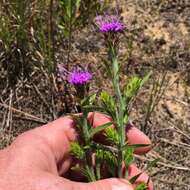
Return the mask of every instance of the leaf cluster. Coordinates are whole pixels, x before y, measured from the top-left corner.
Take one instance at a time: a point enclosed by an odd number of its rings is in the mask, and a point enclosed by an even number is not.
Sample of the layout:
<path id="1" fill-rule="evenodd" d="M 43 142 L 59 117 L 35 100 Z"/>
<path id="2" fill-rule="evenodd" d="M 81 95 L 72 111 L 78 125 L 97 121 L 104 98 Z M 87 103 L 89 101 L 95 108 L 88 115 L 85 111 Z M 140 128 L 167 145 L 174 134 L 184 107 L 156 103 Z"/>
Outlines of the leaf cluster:
<path id="1" fill-rule="evenodd" d="M 129 105 L 130 101 L 133 100 L 138 93 L 139 91 L 147 80 L 148 80 L 151 75 L 151 73 L 149 73 L 142 79 L 136 76 L 132 77 L 125 86 L 124 89 L 124 97 L 127 105 Z"/>
<path id="2" fill-rule="evenodd" d="M 75 142 L 71 143 L 71 145 L 70 149 L 71 155 L 72 155 L 76 158 L 80 160 L 84 159 L 85 154 L 84 150 L 80 145 L 78 142 Z"/>
<path id="3" fill-rule="evenodd" d="M 116 157 L 113 152 L 112 152 L 105 150 L 101 149 L 97 149 L 96 152 L 96 164 L 101 164 L 103 166 L 107 166 L 105 167 L 109 170 L 107 171 L 108 173 L 109 174 L 113 176 L 115 176 L 116 172 L 116 168 L 117 168 L 116 166 L 118 165 Z"/>
<path id="4" fill-rule="evenodd" d="M 112 127 L 110 127 L 106 129 L 105 132 L 104 131 L 106 137 L 108 141 L 111 145 L 118 145 L 119 143 L 119 135 L 116 129 Z"/>

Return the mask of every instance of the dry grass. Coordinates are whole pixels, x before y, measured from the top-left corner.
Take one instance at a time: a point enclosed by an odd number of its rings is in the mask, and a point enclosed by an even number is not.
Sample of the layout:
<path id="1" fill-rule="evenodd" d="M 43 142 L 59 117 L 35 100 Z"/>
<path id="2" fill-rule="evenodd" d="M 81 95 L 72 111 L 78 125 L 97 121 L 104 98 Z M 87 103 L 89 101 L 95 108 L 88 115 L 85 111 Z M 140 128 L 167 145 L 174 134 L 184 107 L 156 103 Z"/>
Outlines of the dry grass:
<path id="1" fill-rule="evenodd" d="M 157 158 L 161 158 L 157 165 L 149 171 L 154 182 L 156 190 L 190 190 L 190 80 L 190 14 L 190 5 L 188 1 L 169 1 L 129 0 L 123 2 L 123 15 L 124 19 L 129 26 L 134 22 L 138 38 L 134 39 L 134 43 L 129 65 L 124 67 L 123 78 L 134 73 L 142 75 L 148 70 L 153 69 L 156 76 L 161 76 L 163 71 L 167 70 L 167 87 L 163 96 L 151 117 L 148 123 L 146 130 L 155 146 L 152 152 L 145 156 L 137 157 L 138 162 L 140 167 L 145 167 L 148 161 Z M 53 80 L 55 76 L 49 77 L 45 71 L 43 72 L 36 67 L 29 77 L 18 81 L 15 87 L 8 86 L 7 79 L 9 73 L 2 71 L 0 78 L 1 82 L 0 87 L 0 119 L 1 123 L 0 134 L 0 147 L 2 148 L 8 145 L 18 134 L 29 129 L 36 127 L 54 119 L 64 114 L 64 107 L 59 89 L 59 85 Z M 71 59 L 72 64 L 83 62 L 91 65 L 93 71 L 96 71 L 97 80 L 93 85 L 93 90 L 98 91 L 99 88 L 109 89 L 109 81 L 103 82 L 106 78 L 100 74 L 99 69 L 102 69 L 99 64 L 101 62 L 100 55 L 104 54 L 102 47 L 102 43 L 99 37 L 95 37 L 93 32 L 85 29 L 81 32 L 76 32 Z M 150 80 L 149 84 L 143 90 L 134 104 L 133 110 L 131 118 L 137 126 L 142 126 L 145 114 L 144 109 L 147 104 L 147 100 L 153 80 Z M 63 52 L 65 51 L 61 47 L 57 53 L 56 58 L 58 63 L 64 62 Z M 122 54 L 125 55 L 125 44 L 122 45 Z"/>

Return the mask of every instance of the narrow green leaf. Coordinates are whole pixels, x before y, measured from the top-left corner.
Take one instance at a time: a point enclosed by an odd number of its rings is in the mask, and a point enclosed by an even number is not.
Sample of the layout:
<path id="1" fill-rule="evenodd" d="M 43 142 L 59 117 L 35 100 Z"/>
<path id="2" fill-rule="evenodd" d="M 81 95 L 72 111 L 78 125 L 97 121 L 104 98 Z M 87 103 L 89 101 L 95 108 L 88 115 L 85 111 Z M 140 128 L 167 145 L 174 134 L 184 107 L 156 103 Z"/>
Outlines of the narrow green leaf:
<path id="1" fill-rule="evenodd" d="M 82 115 L 79 115 L 71 114 L 72 119 L 73 119 L 76 124 L 76 127 L 81 133 L 83 125 L 83 120 Z"/>
<path id="2" fill-rule="evenodd" d="M 72 0 L 65 0 L 67 1 L 66 8 L 66 13 L 69 18 L 71 18 L 72 14 Z"/>
<path id="3" fill-rule="evenodd" d="M 146 147 L 151 145 L 149 144 L 126 144 L 122 147 L 122 151 L 123 150 L 130 148 L 137 149 L 137 148 L 141 148 Z"/>
<path id="4" fill-rule="evenodd" d="M 81 2 L 81 0 L 76 0 L 76 5 L 77 11 L 79 9 Z"/>
<path id="5" fill-rule="evenodd" d="M 99 132 L 100 132 L 105 129 L 109 127 L 113 124 L 112 122 L 108 122 L 108 123 L 102 125 L 95 128 L 91 128 L 89 132 L 90 136 L 91 139 L 95 134 L 97 134 Z"/>
<path id="6" fill-rule="evenodd" d="M 72 167 L 71 166 L 71 170 L 79 172 L 85 177 L 89 180 L 87 181 L 92 181 L 93 177 L 90 170 L 88 166 L 87 165 L 84 169 L 83 166 L 81 169 L 81 166 L 77 165 Z"/>
<path id="7" fill-rule="evenodd" d="M 84 111 L 89 112 L 94 112 L 94 110 L 99 111 L 101 111 L 103 114 L 104 110 L 103 108 L 98 106 L 92 106 L 94 105 L 90 106 L 92 105 L 88 106 L 84 106 L 83 109 Z"/>
<path id="8" fill-rule="evenodd" d="M 117 155 L 118 151 L 117 148 L 113 146 L 109 146 L 97 143 L 92 143 L 91 146 L 94 150 L 99 150 L 106 151 L 110 152 L 114 154 L 116 153 Z"/>
<path id="9" fill-rule="evenodd" d="M 89 182 L 97 181 L 96 180 L 96 179 L 95 175 L 94 170 L 87 165 L 85 167 L 85 171 L 86 171 L 85 175 L 87 178 Z"/>
<path id="10" fill-rule="evenodd" d="M 114 116 L 115 112 L 115 108 L 116 106 L 114 98 L 106 92 L 104 91 L 103 91 L 100 96 L 100 101 L 101 99 L 102 108 L 103 106 L 105 111 L 106 109 L 106 113 L 107 112 L 112 116 Z"/>
<path id="11" fill-rule="evenodd" d="M 86 106 L 91 105 L 95 102 L 96 98 L 96 93 L 93 93 L 91 94 L 82 100 L 81 103 L 82 106 Z"/>
<path id="12" fill-rule="evenodd" d="M 142 176 L 142 172 L 133 177 L 129 180 L 131 184 L 134 184 L 136 181 L 140 176 L 141 174 Z"/>

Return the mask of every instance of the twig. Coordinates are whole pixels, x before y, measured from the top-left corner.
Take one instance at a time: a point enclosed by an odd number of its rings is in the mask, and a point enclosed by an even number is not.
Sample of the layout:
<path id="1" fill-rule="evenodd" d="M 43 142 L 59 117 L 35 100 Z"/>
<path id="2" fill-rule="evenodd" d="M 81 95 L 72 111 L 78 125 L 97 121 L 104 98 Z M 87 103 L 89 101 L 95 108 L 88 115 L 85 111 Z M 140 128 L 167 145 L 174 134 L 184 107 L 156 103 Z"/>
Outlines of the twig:
<path id="1" fill-rule="evenodd" d="M 176 123 L 174 123 L 170 121 L 167 122 L 174 127 L 172 128 L 176 130 L 175 131 L 179 133 L 180 134 L 181 134 L 186 137 L 186 138 L 190 140 L 190 136 L 185 133 L 182 131 L 177 127 L 176 128 Z"/>
<path id="2" fill-rule="evenodd" d="M 14 112 L 24 115 L 26 117 L 32 118 L 30 119 L 34 121 L 36 122 L 39 122 L 43 124 L 46 124 L 48 122 L 44 120 L 35 116 L 30 114 L 17 109 L 9 106 L 10 105 L 0 103 L 0 106 L 6 108 L 4 109 L 9 109 L 13 111 Z"/>
<path id="3" fill-rule="evenodd" d="M 151 154 L 149 155 L 153 157 L 152 158 L 156 159 L 159 158 L 162 162 L 167 163 L 169 163 L 171 165 L 176 165 L 176 162 L 170 161 L 163 157 L 158 153 L 156 151 L 152 151 L 148 154 Z M 179 161 L 180 160 L 176 161 L 179 162 Z"/>
<path id="4" fill-rule="evenodd" d="M 157 165 L 165 166 L 166 167 L 179 170 L 190 171 L 190 168 L 182 166 L 176 165 L 167 164 L 163 162 L 157 162 Z M 150 159 L 149 159 L 142 156 L 136 155 L 135 156 L 136 158 L 143 161 L 149 161 L 150 162 L 154 160 Z"/>
<path id="5" fill-rule="evenodd" d="M 189 104 L 184 101 L 181 100 L 175 97 L 173 97 L 173 100 L 187 107 L 189 107 Z"/>
<path id="6" fill-rule="evenodd" d="M 12 112 L 11 108 L 12 104 L 12 101 L 13 93 L 11 88 L 10 93 L 10 97 L 9 95 L 10 98 L 9 99 L 8 112 L 6 123 L 6 126 L 4 126 L 8 129 L 10 130 L 8 131 L 11 131 L 11 127 L 12 121 L 11 123 L 12 117 Z"/>
<path id="7" fill-rule="evenodd" d="M 159 138 L 159 140 L 172 145 L 180 147 L 187 149 L 190 149 L 190 145 L 186 144 L 187 143 L 176 142 L 172 142 L 168 140 L 163 138 Z"/>
<path id="8" fill-rule="evenodd" d="M 48 123 L 48 122 L 37 120 L 33 119 L 35 118 L 31 118 L 27 117 L 29 118 L 25 117 L 25 118 L 21 116 L 15 115 L 14 116 L 15 121 L 16 119 L 21 120 L 34 122 L 40 124 L 44 124 Z"/>

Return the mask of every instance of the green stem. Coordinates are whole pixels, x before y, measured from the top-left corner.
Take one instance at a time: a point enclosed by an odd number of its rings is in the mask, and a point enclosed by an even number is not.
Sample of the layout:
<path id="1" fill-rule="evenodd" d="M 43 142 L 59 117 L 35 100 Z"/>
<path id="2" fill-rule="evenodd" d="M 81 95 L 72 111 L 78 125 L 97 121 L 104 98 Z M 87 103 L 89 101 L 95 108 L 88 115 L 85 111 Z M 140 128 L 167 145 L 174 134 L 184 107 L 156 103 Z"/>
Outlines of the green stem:
<path id="1" fill-rule="evenodd" d="M 87 178 L 88 176 L 88 181 L 91 182 L 92 182 L 96 181 L 95 172 L 94 174 L 94 169 L 93 168 L 88 166 L 87 164 L 85 167 L 85 169 L 88 174 Z"/>
<path id="2" fill-rule="evenodd" d="M 97 180 L 100 180 L 101 178 L 100 166 L 99 162 L 97 165 L 96 163 L 96 176 Z"/>
<path id="3" fill-rule="evenodd" d="M 118 146 L 118 177 L 123 177 L 122 171 L 123 153 L 122 148 L 125 143 L 125 133 L 124 118 L 124 112 L 125 106 L 121 92 L 120 88 L 119 73 L 119 66 L 117 57 L 115 49 L 112 47 L 109 49 L 111 50 L 110 52 L 112 65 L 113 75 L 113 86 L 116 94 L 117 100 L 116 119 L 118 130 L 120 137 L 120 142 Z"/>
<path id="4" fill-rule="evenodd" d="M 85 155 L 85 162 L 86 168 L 85 166 L 86 171 L 88 174 L 88 180 L 91 181 L 96 181 L 96 177 L 92 161 L 92 149 L 93 148 L 89 148 Z M 82 109 L 83 117 L 82 115 L 83 123 L 83 127 L 82 127 L 84 139 L 85 143 L 84 141 L 84 146 L 89 146 L 91 147 L 90 144 L 89 132 L 88 125 L 88 121 L 87 119 L 88 113 L 87 113 L 83 110 Z"/>
<path id="5" fill-rule="evenodd" d="M 87 115 L 83 112 L 82 111 L 83 115 L 82 118 L 83 116 L 83 129 L 82 127 L 83 131 L 83 134 L 86 146 L 89 142 L 89 133 L 88 126 Z"/>

